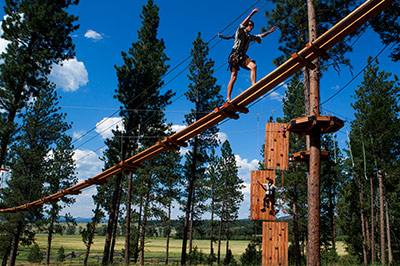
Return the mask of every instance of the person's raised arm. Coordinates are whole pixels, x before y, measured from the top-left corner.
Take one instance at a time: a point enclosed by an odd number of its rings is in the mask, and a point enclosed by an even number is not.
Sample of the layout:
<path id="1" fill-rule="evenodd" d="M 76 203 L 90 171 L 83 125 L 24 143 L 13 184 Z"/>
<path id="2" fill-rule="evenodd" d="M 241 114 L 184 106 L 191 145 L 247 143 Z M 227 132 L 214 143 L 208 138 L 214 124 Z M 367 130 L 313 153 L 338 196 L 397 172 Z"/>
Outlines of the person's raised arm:
<path id="1" fill-rule="evenodd" d="M 250 19 L 254 14 L 258 12 L 258 9 L 256 8 L 252 10 L 252 11 L 248 16 L 241 24 L 242 26 L 246 26 Z"/>
<path id="2" fill-rule="evenodd" d="M 261 34 L 260 33 L 261 38 L 263 38 L 270 34 L 271 33 L 276 30 L 277 26 L 272 27 L 269 31 L 268 31 Z"/>

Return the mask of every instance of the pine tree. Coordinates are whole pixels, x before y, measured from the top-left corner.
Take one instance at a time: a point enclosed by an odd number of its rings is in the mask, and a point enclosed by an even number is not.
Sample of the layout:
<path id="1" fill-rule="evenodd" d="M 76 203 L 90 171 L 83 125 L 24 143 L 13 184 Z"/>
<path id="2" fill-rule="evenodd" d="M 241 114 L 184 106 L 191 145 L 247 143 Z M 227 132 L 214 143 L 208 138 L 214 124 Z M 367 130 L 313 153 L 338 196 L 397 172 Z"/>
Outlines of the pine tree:
<path id="1" fill-rule="evenodd" d="M 238 212 L 240 205 L 244 198 L 242 190 L 244 188 L 243 181 L 238 175 L 238 167 L 236 163 L 236 160 L 228 140 L 227 140 L 222 144 L 221 151 L 221 157 L 218 163 L 218 170 L 221 176 L 221 187 L 223 187 L 222 196 L 223 207 L 220 213 L 223 218 L 225 224 L 226 246 L 226 258 L 224 263 L 228 265 L 231 261 L 232 257 L 227 256 L 231 252 L 229 248 L 230 232 L 230 225 L 238 219 Z"/>
<path id="2" fill-rule="evenodd" d="M 8 187 L 2 191 L 3 204 L 8 207 L 19 206 L 42 198 L 46 194 L 43 187 L 46 181 L 47 165 L 47 157 L 52 148 L 70 126 L 63 121 L 65 115 L 59 113 L 57 98 L 54 86 L 48 82 L 43 83 L 38 97 L 31 103 L 26 112 L 16 140 L 11 147 L 9 163 L 11 167 L 12 176 L 7 183 Z M 14 265 L 17 253 L 18 245 L 22 235 L 29 245 L 35 233 L 26 228 L 27 223 L 34 223 L 42 218 L 42 211 L 39 207 L 38 209 L 31 209 L 27 212 L 23 213 L 9 214 L 4 215 L 5 220 L 12 226 L 12 242 L 10 254 L 9 265 Z"/>
<path id="3" fill-rule="evenodd" d="M 71 143 L 72 139 L 70 136 L 62 135 L 56 142 L 56 146 L 52 151 L 52 157 L 48 162 L 48 166 L 46 182 L 48 185 L 45 192 L 47 196 L 67 188 L 71 187 L 77 183 L 77 178 L 74 172 L 75 168 L 73 158 L 73 148 Z M 74 203 L 76 199 L 67 197 L 62 197 L 59 203 L 51 203 L 51 207 L 48 212 L 49 217 L 48 222 L 48 243 L 46 255 L 46 264 L 50 264 L 51 243 L 54 233 L 58 233 L 62 232 L 62 226 L 56 223 L 59 218 L 59 214 L 62 209 Z"/>
<path id="4" fill-rule="evenodd" d="M 167 90 L 164 94 L 159 93 L 163 83 L 162 78 L 165 74 L 168 68 L 166 64 L 168 58 L 165 54 L 165 45 L 163 40 L 158 39 L 159 15 L 159 7 L 154 4 L 153 0 L 148 0 L 148 2 L 143 8 L 141 16 L 142 22 L 142 26 L 138 33 L 138 41 L 133 44 L 128 53 L 122 52 L 124 64 L 116 69 L 118 80 L 118 86 L 115 97 L 121 102 L 122 106 L 120 114 L 124 120 L 124 128 L 126 136 L 138 136 L 139 133 L 144 136 L 165 136 L 167 128 L 163 111 L 170 102 L 171 97 L 174 95 L 171 90 Z M 137 152 L 139 144 L 135 141 L 124 142 L 122 153 L 124 157 Z M 144 147 L 148 147 L 156 141 L 156 139 L 144 138 L 139 143 Z M 125 259 L 125 263 L 129 264 L 129 236 L 126 236 Z M 127 218 L 127 233 L 130 229 L 130 211 Z M 128 182 L 128 194 L 130 200 L 132 182 Z M 103 256 L 103 263 L 109 258 Z M 142 186 L 147 187 L 151 184 L 147 183 Z M 126 202 L 129 209 L 131 202 Z M 149 181 L 146 177 L 143 181 Z M 147 198 L 146 201 L 151 200 Z"/>
<path id="5" fill-rule="evenodd" d="M 208 182 L 207 182 L 210 201 L 209 209 L 211 217 L 210 218 L 210 249 L 209 264 L 212 266 L 216 258 L 214 250 L 215 235 L 214 229 L 216 224 L 217 224 L 214 220 L 219 200 L 219 196 L 218 193 L 220 189 L 221 191 L 221 186 L 219 186 L 220 182 L 220 175 L 218 171 L 218 165 L 219 157 L 215 154 L 215 150 L 212 148 L 209 158 L 209 165 L 207 168 L 207 176 Z"/>
<path id="6" fill-rule="evenodd" d="M 382 13 L 372 18 L 370 23 L 375 32 L 379 34 L 381 39 L 383 43 L 387 45 L 392 44 L 396 45 L 392 52 L 390 56 L 396 62 L 400 60 L 400 19 L 399 21 L 400 13 L 400 1 L 396 0 L 398 1 L 394 1 L 392 5 L 384 10 Z"/>
<path id="7" fill-rule="evenodd" d="M 98 192 L 97 194 L 96 203 L 101 205 L 109 215 L 107 227 L 105 245 L 103 253 L 103 264 L 105 265 L 109 263 L 113 258 L 109 255 L 112 253 L 112 249 L 113 230 L 115 227 L 118 220 L 119 210 L 119 205 L 121 198 L 121 182 L 123 177 L 123 172 L 109 179 L 107 184 L 97 188 Z M 118 129 L 113 132 L 113 137 L 105 141 L 107 148 L 103 153 L 103 157 L 101 158 L 105 163 L 105 169 L 106 169 L 118 163 L 122 160 L 122 154 L 121 145 L 123 140 L 121 131 Z"/>
<path id="8" fill-rule="evenodd" d="M 201 118 L 205 114 L 210 112 L 222 104 L 222 97 L 220 94 L 220 86 L 216 85 L 216 79 L 213 75 L 214 60 L 207 59 L 209 48 L 203 41 L 199 32 L 197 39 L 193 43 L 193 47 L 191 51 L 192 60 L 189 65 L 189 73 L 188 77 L 190 81 L 189 89 L 185 94 L 188 100 L 196 105 L 185 118 L 187 124 L 191 124 Z M 213 127 L 196 136 L 190 141 L 191 147 L 191 151 L 186 155 L 185 170 L 185 174 L 188 180 L 186 190 L 186 203 L 184 207 L 185 216 L 183 232 L 183 238 L 181 258 L 181 263 L 183 266 L 186 262 L 187 246 L 187 239 L 190 238 L 189 231 L 194 231 L 190 227 L 197 212 L 201 211 L 196 204 L 201 202 L 202 198 L 193 198 L 200 195 L 197 190 L 199 189 L 198 185 L 202 183 L 202 180 L 205 176 L 205 165 L 208 159 L 207 151 L 218 144 L 217 133 L 219 128 Z"/>
<path id="9" fill-rule="evenodd" d="M 67 13 L 66 9 L 72 5 L 78 4 L 79 0 L 44 1 L 40 0 L 7 0 L 4 9 L 6 17 L 2 24 L 3 34 L 2 38 L 10 43 L 6 47 L 6 52 L 0 55 L 0 59 L 5 61 L 0 66 L 0 102 L 2 109 L 6 110 L 6 118 L 0 134 L 0 165 L 3 165 L 5 157 L 11 136 L 15 129 L 14 121 L 17 113 L 24 107 L 29 99 L 32 95 L 37 95 L 41 89 L 46 76 L 50 73 L 52 64 L 62 62 L 60 61 L 74 57 L 74 46 L 70 34 L 79 27 L 73 24 L 78 18 Z"/>
<path id="10" fill-rule="evenodd" d="M 374 244 L 374 211 L 379 209 L 379 221 L 381 253 L 381 263 L 385 262 L 386 255 L 385 224 L 385 215 L 384 198 L 388 195 L 394 199 L 398 198 L 394 184 L 398 183 L 398 178 L 392 175 L 394 169 L 397 165 L 398 147 L 399 140 L 398 121 L 399 108 L 398 97 L 400 88 L 397 76 L 391 77 L 391 73 L 379 70 L 378 62 L 368 58 L 369 65 L 364 72 L 364 79 L 355 92 L 355 103 L 351 105 L 355 110 L 356 119 L 352 122 L 350 136 L 352 151 L 355 163 L 354 174 L 360 177 L 352 182 L 351 187 L 356 187 L 368 189 L 368 183 L 365 178 L 370 180 L 369 190 L 362 196 L 367 199 L 364 204 L 371 202 L 369 206 L 359 206 L 364 202 L 359 201 L 357 205 L 343 208 L 344 217 L 356 217 L 359 224 L 357 237 L 348 231 L 353 226 L 349 219 L 342 219 L 341 228 L 346 232 L 353 236 L 345 241 L 352 247 L 352 252 L 363 255 L 363 243 L 368 242 L 362 239 L 362 224 L 370 236 L 370 254 L 372 264 L 375 259 Z M 366 209 L 366 217 L 369 208 L 371 214 L 370 218 L 371 228 L 365 227 L 369 224 L 365 220 L 363 224 L 359 212 L 359 208 Z M 349 188 L 343 192 L 344 196 L 349 195 Z M 395 221 L 389 217 L 389 225 Z M 374 190 L 378 185 L 380 190 Z M 369 236 L 365 233 L 364 238 Z M 396 203 L 392 205 L 396 208 Z M 355 183 L 358 179 L 359 184 Z M 360 239 L 358 243 L 356 238 Z"/>
<path id="11" fill-rule="evenodd" d="M 294 250 L 296 254 L 290 254 L 296 265 L 300 265 L 304 259 L 302 255 L 301 246 L 303 246 L 306 240 L 304 237 L 307 231 L 307 206 L 307 185 L 305 173 L 306 171 L 306 165 L 295 162 L 289 162 L 289 170 L 285 174 L 286 203 L 289 207 L 288 213 L 293 216 L 293 234 L 288 234 L 294 238 L 291 241 L 295 247 L 288 250 Z M 303 88 L 303 84 L 299 79 L 299 75 L 293 77 L 289 84 L 283 100 L 283 109 L 284 117 L 281 119 L 277 119 L 277 122 L 283 123 L 287 123 L 292 119 L 303 116 L 305 112 Z M 290 133 L 289 153 L 294 153 L 306 150 L 306 146 L 305 139 L 299 139 L 298 135 Z"/>
<path id="12" fill-rule="evenodd" d="M 174 200 L 178 201 L 180 195 L 181 189 L 180 189 L 182 177 L 182 167 L 180 164 L 181 160 L 181 156 L 178 152 L 174 151 L 169 151 L 161 155 L 161 161 L 162 165 L 157 170 L 157 176 L 160 185 L 158 193 L 158 200 L 162 205 L 163 209 L 167 209 L 166 215 L 164 215 L 165 211 L 162 211 L 162 217 L 166 226 L 166 253 L 165 264 L 168 264 L 169 258 L 169 243 L 171 235 L 171 215 L 172 205 Z"/>
<path id="13" fill-rule="evenodd" d="M 336 247 L 336 214 L 337 196 L 340 191 L 340 188 L 345 180 L 345 176 L 341 169 L 344 169 L 343 162 L 344 160 L 334 136 L 329 135 L 325 135 L 322 140 L 321 144 L 322 148 L 330 153 L 327 161 L 321 163 L 321 238 L 321 243 L 323 246 L 324 252 L 328 252 L 336 257 L 337 256 Z"/>

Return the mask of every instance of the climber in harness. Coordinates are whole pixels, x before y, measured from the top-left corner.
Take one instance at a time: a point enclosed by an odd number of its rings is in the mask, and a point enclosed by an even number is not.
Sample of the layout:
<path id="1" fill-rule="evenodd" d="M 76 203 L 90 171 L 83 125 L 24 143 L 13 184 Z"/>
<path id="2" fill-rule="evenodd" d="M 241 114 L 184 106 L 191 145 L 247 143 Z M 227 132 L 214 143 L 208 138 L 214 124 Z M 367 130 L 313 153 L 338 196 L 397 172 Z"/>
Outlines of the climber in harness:
<path id="1" fill-rule="evenodd" d="M 265 212 L 267 207 L 268 208 L 269 208 L 271 204 L 271 209 L 269 213 L 269 214 L 274 215 L 275 215 L 275 190 L 281 190 L 273 184 L 273 180 L 271 179 L 266 179 L 269 180 L 268 183 L 264 184 L 261 184 L 258 180 L 258 182 L 262 187 L 265 191 L 265 194 L 263 200 L 263 207 L 261 210 L 261 212 Z"/>
<path id="2" fill-rule="evenodd" d="M 259 10 L 256 7 L 248 16 L 239 26 L 234 36 L 234 45 L 228 59 L 229 64 L 229 68 L 231 72 L 231 77 L 227 87 L 227 102 L 231 101 L 231 95 L 234 84 L 236 81 L 238 73 L 240 67 L 251 71 L 250 77 L 253 86 L 256 82 L 256 65 L 255 61 L 249 58 L 246 53 L 251 42 L 258 41 L 256 42 L 261 43 L 261 39 L 273 32 L 276 28 L 276 25 L 267 32 L 261 34 L 255 35 L 251 35 L 250 33 L 254 27 L 254 22 L 249 19 Z M 222 36 L 219 34 L 220 38 L 228 39 Z"/>

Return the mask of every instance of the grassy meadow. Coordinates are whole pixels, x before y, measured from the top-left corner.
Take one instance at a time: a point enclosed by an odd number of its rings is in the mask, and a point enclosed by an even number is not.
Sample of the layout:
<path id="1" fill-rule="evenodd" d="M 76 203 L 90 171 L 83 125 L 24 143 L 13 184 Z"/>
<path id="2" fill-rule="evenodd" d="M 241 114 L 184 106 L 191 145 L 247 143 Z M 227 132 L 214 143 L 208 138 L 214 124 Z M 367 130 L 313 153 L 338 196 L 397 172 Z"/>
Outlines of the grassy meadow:
<path id="1" fill-rule="evenodd" d="M 62 246 L 65 250 L 66 260 L 65 264 L 69 265 L 73 264 L 77 265 L 81 265 L 84 258 L 85 246 L 80 235 L 56 235 L 53 239 L 52 244 L 51 257 L 51 261 L 55 262 L 59 248 Z M 157 238 L 147 238 L 145 246 L 145 255 L 146 261 L 160 262 L 160 263 L 164 262 L 165 256 L 166 239 L 161 237 Z M 94 263 L 101 262 L 101 258 L 105 240 L 105 236 L 95 236 L 94 243 L 91 248 L 90 262 Z M 169 252 L 170 262 L 179 261 L 182 247 L 182 239 L 170 239 L 170 247 Z M 240 256 L 246 249 L 249 242 L 250 241 L 232 240 L 230 242 L 230 248 L 235 258 L 238 260 Z M 116 242 L 115 251 L 115 262 L 123 261 L 121 253 L 124 246 L 125 237 L 118 237 Z M 194 240 L 193 245 L 197 246 L 198 250 L 208 255 L 210 251 L 210 240 Z M 18 265 L 27 265 L 27 258 L 30 248 L 28 247 L 21 246 L 17 262 Z M 47 234 L 36 234 L 36 242 L 39 246 L 42 252 L 46 252 L 47 242 Z M 340 256 L 346 255 L 344 244 L 341 242 L 337 242 L 337 251 Z M 222 257 L 225 257 L 225 241 L 222 241 L 221 250 Z M 71 258 L 70 254 L 73 252 L 76 256 L 75 258 Z M 214 250 L 217 251 L 217 245 L 214 243 Z"/>
<path id="2" fill-rule="evenodd" d="M 78 263 L 83 261 L 86 248 L 80 235 L 56 235 L 52 241 L 51 260 L 55 262 L 58 250 L 62 246 L 64 249 L 67 257 L 66 261 Z M 145 258 L 149 261 L 158 261 L 163 262 L 165 258 L 166 246 L 166 238 L 160 238 L 147 238 L 145 246 Z M 93 244 L 91 248 L 90 261 L 94 262 L 101 261 L 101 258 L 105 241 L 105 236 L 96 236 Z M 179 261 L 182 247 L 182 239 L 170 239 L 169 257 L 171 261 Z M 249 242 L 249 241 L 230 240 L 230 247 L 233 254 L 237 259 L 244 252 Z M 210 240 L 193 240 L 193 246 L 197 246 L 198 250 L 205 254 L 209 254 L 210 248 Z M 121 252 L 125 244 L 125 237 L 118 237 L 115 244 L 116 262 L 122 260 Z M 47 243 L 47 234 L 36 234 L 36 242 L 42 252 L 46 251 Z M 21 246 L 17 262 L 19 264 L 27 262 L 27 256 L 31 247 Z M 226 242 L 222 241 L 221 252 L 223 258 L 225 255 L 225 248 Z M 68 255 L 73 252 L 78 257 L 71 259 Z M 215 252 L 217 247 L 215 243 L 214 245 Z"/>

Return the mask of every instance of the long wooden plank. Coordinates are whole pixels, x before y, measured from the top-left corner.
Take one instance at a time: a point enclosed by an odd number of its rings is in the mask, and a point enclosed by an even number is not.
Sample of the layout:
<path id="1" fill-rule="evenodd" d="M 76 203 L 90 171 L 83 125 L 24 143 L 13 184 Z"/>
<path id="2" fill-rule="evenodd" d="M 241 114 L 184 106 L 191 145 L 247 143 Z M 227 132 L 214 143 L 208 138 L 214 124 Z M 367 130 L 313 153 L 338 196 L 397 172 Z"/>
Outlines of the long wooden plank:
<path id="1" fill-rule="evenodd" d="M 188 140 L 203 131 L 214 126 L 228 117 L 224 111 L 236 112 L 244 109 L 250 104 L 265 94 L 284 81 L 303 67 L 303 64 L 295 57 L 288 60 L 269 74 L 252 86 L 232 100 L 230 104 L 222 106 L 219 110 L 212 112 L 196 122 L 182 130 L 172 135 L 170 139 L 177 142 Z M 323 53 L 350 34 L 372 17 L 394 2 L 394 0 L 369 0 L 356 9 L 326 32 L 315 40 L 312 44 L 307 46 L 296 54 L 307 60 L 311 61 L 319 56 L 320 52 L 316 52 L 315 49 L 321 49 Z M 162 143 L 153 146 L 139 156 L 134 156 L 128 159 L 127 162 L 140 163 L 155 157 L 159 154 L 168 150 Z M 109 169 L 101 173 L 99 179 L 109 179 L 115 171 Z M 20 205 L 22 206 L 5 209 L 0 209 L 0 212 L 14 212 L 21 209 L 25 210 L 27 205 Z M 83 184 L 83 182 L 75 186 L 76 190 L 86 188 L 88 183 Z M 115 168 L 122 168 L 118 164 Z M 233 104 L 238 109 L 232 108 Z"/>

